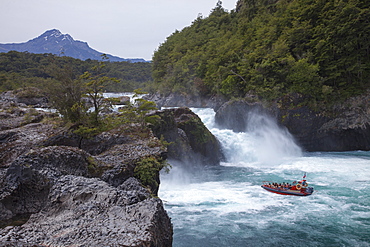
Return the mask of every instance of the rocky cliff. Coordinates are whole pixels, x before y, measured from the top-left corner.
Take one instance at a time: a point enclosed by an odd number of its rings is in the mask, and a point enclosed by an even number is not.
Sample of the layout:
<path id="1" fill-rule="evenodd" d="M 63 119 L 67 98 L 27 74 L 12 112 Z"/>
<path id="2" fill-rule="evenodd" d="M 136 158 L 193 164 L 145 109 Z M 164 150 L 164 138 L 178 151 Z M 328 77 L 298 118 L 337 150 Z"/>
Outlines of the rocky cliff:
<path id="1" fill-rule="evenodd" d="M 168 158 L 182 162 L 185 164 L 202 165 L 213 165 L 218 164 L 223 158 L 221 147 L 219 142 L 216 138 L 205 126 L 201 121 L 199 117 L 188 108 L 176 108 L 172 109 L 168 109 L 156 112 L 155 114 L 160 116 L 160 120 L 151 126 L 154 134 L 159 138 L 163 137 L 170 144 L 168 147 Z"/>
<path id="2" fill-rule="evenodd" d="M 370 150 L 370 92 L 361 96 L 350 98 L 346 102 L 319 110 L 313 110 L 303 104 L 299 95 L 287 96 L 281 104 L 274 103 L 267 106 L 258 101 L 252 101 L 244 99 L 227 102 L 216 112 L 216 121 L 220 126 L 238 131 L 244 131 L 248 124 L 248 112 L 255 111 L 269 115 L 277 120 L 280 125 L 286 127 L 289 131 L 296 139 L 303 149 L 307 151 L 340 151 L 363 150 Z"/>
<path id="3" fill-rule="evenodd" d="M 7 97 L 1 97 L 0 138 L 0 246 L 168 246 L 172 246 L 172 225 L 160 199 L 155 197 L 158 190 L 159 182 L 146 187 L 135 177 L 136 163 L 146 157 L 153 157 L 159 160 L 166 159 L 166 151 L 157 138 L 149 131 L 142 132 L 136 125 L 123 126 L 100 134 L 91 139 L 82 139 L 65 129 L 54 124 L 55 115 L 36 111 Z"/>

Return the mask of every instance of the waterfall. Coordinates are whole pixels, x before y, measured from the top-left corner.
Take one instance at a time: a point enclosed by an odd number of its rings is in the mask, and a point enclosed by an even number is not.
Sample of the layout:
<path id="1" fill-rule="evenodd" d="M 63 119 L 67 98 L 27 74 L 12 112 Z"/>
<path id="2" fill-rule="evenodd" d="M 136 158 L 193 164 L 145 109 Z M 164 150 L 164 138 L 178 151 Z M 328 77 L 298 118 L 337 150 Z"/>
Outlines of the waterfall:
<path id="1" fill-rule="evenodd" d="M 230 164 L 240 166 L 249 166 L 254 164 L 260 166 L 267 165 L 267 166 L 280 164 L 286 158 L 298 157 L 302 155 L 301 148 L 296 144 L 292 135 L 284 128 L 278 126 L 276 120 L 267 115 L 256 112 L 250 112 L 247 117 L 248 121 L 248 125 L 245 129 L 245 132 L 235 132 L 229 129 L 219 129 L 215 123 L 215 112 L 209 108 L 193 108 L 192 110 L 199 116 L 207 127 L 219 140 L 221 144 L 227 160 L 226 165 Z"/>

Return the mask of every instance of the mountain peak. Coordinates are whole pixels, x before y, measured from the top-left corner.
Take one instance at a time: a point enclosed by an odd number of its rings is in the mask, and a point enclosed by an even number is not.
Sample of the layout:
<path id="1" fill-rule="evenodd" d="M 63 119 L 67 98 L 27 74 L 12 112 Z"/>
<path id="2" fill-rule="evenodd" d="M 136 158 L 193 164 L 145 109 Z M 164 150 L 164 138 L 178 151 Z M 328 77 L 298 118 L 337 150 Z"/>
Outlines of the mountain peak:
<path id="1" fill-rule="evenodd" d="M 60 31 L 56 29 L 52 29 L 45 32 L 41 35 L 34 39 L 32 40 L 43 39 L 46 41 L 50 40 L 51 39 L 56 39 L 57 41 L 57 43 L 65 41 L 71 42 L 70 43 L 74 41 L 74 39 L 68 34 L 64 34 Z"/>
<path id="2" fill-rule="evenodd" d="M 39 36 L 24 43 L 12 44 L 0 44 L 0 52 L 7 52 L 13 50 L 20 52 L 41 53 L 50 53 L 61 56 L 68 56 L 79 59 L 84 60 L 88 59 L 95 60 L 100 60 L 102 59 L 101 55 L 104 54 L 89 47 L 87 43 L 85 42 L 75 40 L 68 34 L 64 34 L 57 29 L 52 29 L 46 31 Z M 135 62 L 147 62 L 143 59 L 126 59 L 114 56 L 107 54 L 107 56 L 111 62 L 118 62 L 122 61 Z"/>
<path id="3" fill-rule="evenodd" d="M 46 36 L 44 35 L 50 36 L 54 36 L 59 37 L 60 35 L 64 35 L 57 29 L 50 29 L 52 30 L 48 30 L 44 32 L 41 36 Z"/>

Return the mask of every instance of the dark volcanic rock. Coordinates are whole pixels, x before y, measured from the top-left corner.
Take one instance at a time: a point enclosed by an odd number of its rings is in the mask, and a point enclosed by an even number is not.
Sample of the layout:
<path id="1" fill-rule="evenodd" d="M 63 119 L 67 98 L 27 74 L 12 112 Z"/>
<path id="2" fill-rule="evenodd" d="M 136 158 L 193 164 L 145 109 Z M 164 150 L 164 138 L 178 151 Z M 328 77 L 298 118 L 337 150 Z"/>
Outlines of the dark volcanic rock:
<path id="1" fill-rule="evenodd" d="M 14 160 L 22 154 L 26 153 L 33 148 L 37 147 L 51 135 L 56 131 L 52 125 L 48 124 L 35 123 L 33 124 L 29 124 L 22 127 L 1 131 L 0 132 L 0 168 L 9 166 Z"/>
<path id="2" fill-rule="evenodd" d="M 50 188 L 55 180 L 62 175 L 70 174 L 87 176 L 88 172 L 87 154 L 80 150 L 69 147 L 49 147 L 32 150 L 16 159 L 8 169 L 1 181 L 0 186 L 0 209 L 1 207 L 0 225 L 4 225 L 22 215 L 28 215 L 39 212 L 43 207 L 48 196 Z"/>
<path id="3" fill-rule="evenodd" d="M 20 127 L 30 123 L 38 123 L 42 121 L 45 117 L 54 117 L 55 115 L 56 114 L 50 113 L 37 111 L 32 108 L 27 108 L 13 107 L 11 106 L 7 108 L 7 111 L 1 111 L 1 108 L 0 111 L 0 131 L 2 130 L 6 130 Z"/>
<path id="4" fill-rule="evenodd" d="M 47 105 L 48 101 L 46 97 L 21 97 L 17 98 L 17 103 L 22 103 L 26 105 L 40 106 L 44 106 Z"/>
<path id="5" fill-rule="evenodd" d="M 95 136 L 91 138 L 83 138 L 74 133 L 70 131 L 64 131 L 57 134 L 49 138 L 41 145 L 48 146 L 54 146 L 52 145 L 78 147 L 93 155 L 98 155 L 116 145 L 130 143 L 131 139 L 128 135 L 124 135 L 122 132 L 115 130 L 108 132 L 104 132 Z"/>
<path id="6" fill-rule="evenodd" d="M 75 147 L 59 146 L 52 146 L 33 149 L 19 157 L 11 164 L 9 168 L 0 170 L 0 226 L 21 224 L 21 227 L 7 227 L 0 231 L 0 242 L 16 246 L 39 244 L 64 246 L 73 244 L 80 246 L 172 246 L 172 226 L 160 200 L 152 197 L 150 192 L 142 186 L 138 180 L 132 177 L 134 165 L 130 164 L 132 170 L 128 172 L 124 164 L 117 166 L 102 166 L 102 178 L 90 178 L 98 173 L 91 174 L 91 170 L 99 169 L 99 162 L 105 163 L 91 156 L 84 151 Z M 139 152 L 125 159 L 139 159 Z M 116 172 L 116 177 L 112 180 L 107 178 L 107 174 L 111 174 Z M 109 155 L 105 153 L 105 160 Z M 122 160 L 117 157 L 117 162 Z"/>
<path id="7" fill-rule="evenodd" d="M 167 109 L 162 111 L 158 111 L 156 114 L 160 116 L 161 120 L 151 127 L 155 135 L 160 139 L 162 135 L 166 141 L 173 144 L 168 146 L 168 158 L 183 161 L 187 163 L 200 163 L 204 165 L 211 164 L 218 164 L 223 158 L 220 144 L 214 135 L 206 128 L 197 115 L 187 108 L 177 108 L 175 109 Z"/>
<path id="8" fill-rule="evenodd" d="M 0 101 L 4 102 L 8 102 L 15 103 L 23 105 L 30 105 L 36 107 L 48 107 L 48 100 L 46 96 L 44 95 L 40 89 L 32 87 L 25 87 L 27 88 L 22 88 L 17 90 L 4 92 L 0 94 Z"/>
<path id="9" fill-rule="evenodd" d="M 8 227 L 1 232 L 0 241 L 18 241 L 30 244 L 35 243 L 48 246 L 129 246 L 172 246 L 172 229 L 170 220 L 163 208 L 162 202 L 158 199 L 149 197 L 149 193 L 133 202 L 131 193 L 136 189 L 141 190 L 140 184 L 133 182 L 129 191 L 110 186 L 106 183 L 96 178 L 87 178 L 68 175 L 60 177 L 52 187 L 46 205 L 40 213 L 34 214 L 26 224 L 18 227 Z"/>
<path id="10" fill-rule="evenodd" d="M 216 123 L 225 128 L 229 128 L 235 131 L 244 131 L 248 128 L 249 119 L 248 117 L 250 112 L 258 112 L 262 114 L 267 114 L 277 119 L 278 123 L 285 126 L 303 148 L 307 151 L 338 151 L 361 150 L 370 150 L 370 98 L 369 93 L 360 96 L 351 98 L 342 104 L 335 105 L 332 109 L 320 112 L 312 110 L 306 106 L 297 106 L 303 99 L 297 96 L 293 96 L 284 102 L 285 105 L 278 107 L 277 105 L 265 107 L 260 103 L 251 103 L 245 100 L 230 101 L 222 106 L 216 113 Z M 297 107 L 290 107 L 294 105 Z"/>
<path id="11" fill-rule="evenodd" d="M 20 227 L 8 227 L 0 231 L 0 242 L 27 244 L 56 245 L 69 245 L 84 246 L 88 245 L 109 246 L 172 246 L 172 226 L 160 200 L 153 198 L 147 189 L 143 188 L 139 181 L 132 177 L 123 177 L 117 182 L 118 186 L 114 186 L 98 178 L 89 178 L 92 160 L 91 156 L 83 150 L 74 147 L 58 146 L 52 146 L 32 150 L 16 159 L 5 172 L 0 173 L 0 226 L 11 225 L 28 221 Z"/>
<path id="12" fill-rule="evenodd" d="M 283 107 L 280 111 L 279 119 L 299 141 L 307 151 L 339 151 L 362 150 L 370 150 L 370 91 L 360 96 L 350 98 L 344 102 L 335 104 L 333 107 L 316 111 L 311 110 L 307 107 L 297 107 L 293 109 L 287 109 Z M 297 100 L 297 97 L 293 97 L 291 100 Z"/>

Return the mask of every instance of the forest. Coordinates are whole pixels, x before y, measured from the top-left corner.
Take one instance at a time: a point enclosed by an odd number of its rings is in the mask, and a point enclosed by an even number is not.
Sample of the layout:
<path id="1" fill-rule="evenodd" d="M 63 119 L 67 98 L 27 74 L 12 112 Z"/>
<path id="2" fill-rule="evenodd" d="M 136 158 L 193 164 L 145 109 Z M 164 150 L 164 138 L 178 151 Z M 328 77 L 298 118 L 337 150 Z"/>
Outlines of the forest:
<path id="1" fill-rule="evenodd" d="M 0 92 L 26 87 L 35 87 L 42 89 L 55 82 L 67 70 L 71 79 L 78 79 L 83 73 L 93 71 L 93 68 L 99 66 L 99 61 L 89 59 L 84 61 L 65 56 L 61 57 L 53 54 L 37 54 L 22 52 L 11 51 L 7 53 L 0 53 Z M 152 81 L 151 70 L 152 66 L 151 63 L 110 62 L 106 60 L 104 68 L 100 73 L 108 77 L 115 78 L 120 82 L 109 85 L 104 89 L 108 92 L 131 92 L 135 89 L 143 87 L 147 84 Z"/>
<path id="2" fill-rule="evenodd" d="M 231 98 L 252 94 L 268 100 L 273 100 L 288 94 L 299 94 L 309 98 L 310 102 L 338 101 L 362 93 L 370 87 L 370 1 L 366 0 L 239 0 L 235 9 L 229 12 L 224 9 L 220 0 L 207 18 L 199 16 L 191 25 L 180 31 L 176 31 L 165 40 L 153 55 L 153 77 L 155 89 L 165 94 L 172 92 L 198 96 L 221 95 Z"/>
<path id="3" fill-rule="evenodd" d="M 156 50 L 151 63 L 106 62 L 102 74 L 107 77 L 116 78 L 119 82 L 106 86 L 105 91 L 115 92 L 130 91 L 141 88 L 148 92 L 159 92 L 167 95 L 172 92 L 195 96 L 206 96 L 221 95 L 227 98 L 235 98 L 256 95 L 268 101 L 277 99 L 290 94 L 302 95 L 309 103 L 341 101 L 349 97 L 363 93 L 370 88 L 370 2 L 366 0 L 239 0 L 235 9 L 229 12 L 224 9 L 220 0 L 207 17 L 199 16 L 187 27 L 170 35 Z M 98 65 L 99 61 L 89 60 L 84 61 L 68 57 L 61 57 L 50 54 L 34 54 L 11 51 L 7 53 L 0 53 L 0 92 L 25 87 L 46 87 L 51 84 L 67 71 L 72 79 L 77 79 L 87 71 L 91 71 Z"/>

